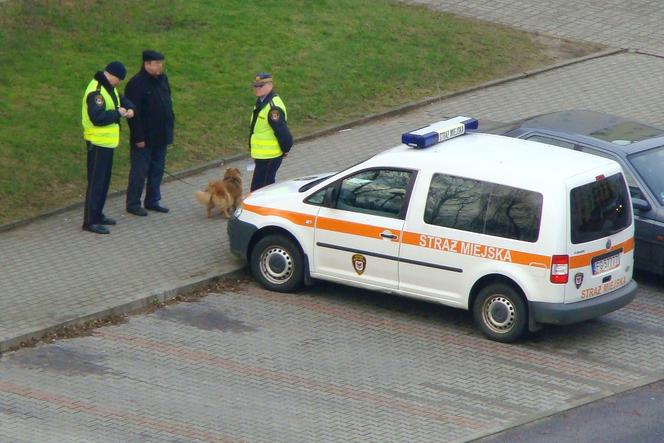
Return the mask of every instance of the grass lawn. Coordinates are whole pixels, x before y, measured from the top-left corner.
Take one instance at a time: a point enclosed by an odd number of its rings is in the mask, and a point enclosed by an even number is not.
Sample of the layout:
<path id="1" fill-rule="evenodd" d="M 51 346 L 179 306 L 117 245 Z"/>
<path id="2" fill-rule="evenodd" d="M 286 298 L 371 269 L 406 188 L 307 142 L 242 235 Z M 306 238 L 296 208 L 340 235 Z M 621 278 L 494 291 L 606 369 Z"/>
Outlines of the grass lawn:
<path id="1" fill-rule="evenodd" d="M 275 86 L 288 104 L 289 123 L 295 136 L 417 100 L 552 62 L 541 44 L 522 32 L 383 0 L 264 0 L 260 3 L 243 0 L 113 0 L 11 0 L 0 3 L 0 225 L 84 199 L 85 187 L 85 152 L 80 120 L 82 93 L 95 72 L 116 58 L 126 64 L 130 77 L 141 67 L 141 50 L 151 47 L 167 54 L 166 65 L 173 90 L 176 118 L 176 140 L 166 168 L 174 171 L 247 150 L 248 122 L 254 99 L 250 83 L 256 71 L 271 71 L 275 77 Z M 124 124 L 121 144 L 115 154 L 112 190 L 125 188 L 128 169 L 127 128 Z"/>

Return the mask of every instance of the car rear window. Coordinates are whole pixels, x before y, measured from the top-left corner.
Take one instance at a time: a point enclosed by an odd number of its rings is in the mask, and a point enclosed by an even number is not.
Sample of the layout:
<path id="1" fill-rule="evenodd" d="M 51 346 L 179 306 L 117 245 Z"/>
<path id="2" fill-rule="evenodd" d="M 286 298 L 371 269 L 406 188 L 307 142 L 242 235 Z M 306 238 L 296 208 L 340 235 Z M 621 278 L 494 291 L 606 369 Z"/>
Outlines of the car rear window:
<path id="1" fill-rule="evenodd" d="M 570 202 L 571 208 L 571 240 L 573 244 L 582 243 L 602 238 L 607 237 L 626 228 L 630 225 L 632 216 L 627 193 L 627 188 L 622 174 L 618 173 L 607 178 L 598 180 L 578 187 L 571 190 Z"/>
<path id="2" fill-rule="evenodd" d="M 591 132 L 587 135 L 606 141 L 619 144 L 625 144 L 622 142 L 635 142 L 659 136 L 661 136 L 664 132 L 657 128 L 630 121 L 623 121 Z"/>
<path id="3" fill-rule="evenodd" d="M 425 209 L 424 221 L 429 224 L 530 242 L 536 242 L 539 234 L 543 198 L 540 193 L 478 180 L 440 174 L 435 174 L 432 179 Z"/>

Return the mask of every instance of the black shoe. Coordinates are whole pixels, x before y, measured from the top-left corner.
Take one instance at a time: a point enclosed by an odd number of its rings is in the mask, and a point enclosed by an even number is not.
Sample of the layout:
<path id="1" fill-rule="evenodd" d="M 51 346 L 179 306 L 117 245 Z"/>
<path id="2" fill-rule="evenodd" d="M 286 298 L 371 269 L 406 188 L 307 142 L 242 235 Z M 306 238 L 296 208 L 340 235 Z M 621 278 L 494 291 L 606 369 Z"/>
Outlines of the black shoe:
<path id="1" fill-rule="evenodd" d="M 145 206 L 145 208 L 149 210 L 158 212 L 163 213 L 167 213 L 169 212 L 169 208 L 163 206 L 157 205 L 153 205 L 155 206 Z"/>
<path id="2" fill-rule="evenodd" d="M 134 215 L 139 216 L 147 216 L 148 214 L 148 212 L 144 209 L 141 207 L 138 207 L 134 208 L 127 208 L 127 212 Z"/>
<path id="3" fill-rule="evenodd" d="M 103 225 L 110 225 L 108 226 L 116 225 L 116 220 L 112 218 L 104 216 L 102 216 L 102 220 L 100 224 Z"/>
<path id="4" fill-rule="evenodd" d="M 100 224 L 93 224 L 91 225 L 83 226 L 83 230 L 91 232 L 98 234 L 110 234 L 110 230 L 104 226 Z"/>

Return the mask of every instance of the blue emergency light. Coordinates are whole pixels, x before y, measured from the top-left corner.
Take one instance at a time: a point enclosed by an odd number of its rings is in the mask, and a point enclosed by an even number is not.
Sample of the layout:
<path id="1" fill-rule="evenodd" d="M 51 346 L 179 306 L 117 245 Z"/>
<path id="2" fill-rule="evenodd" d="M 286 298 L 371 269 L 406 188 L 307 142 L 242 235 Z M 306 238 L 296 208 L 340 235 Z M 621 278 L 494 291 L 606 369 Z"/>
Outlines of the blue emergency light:
<path id="1" fill-rule="evenodd" d="M 459 116 L 454 118 L 437 122 L 425 127 L 402 134 L 402 143 L 418 149 L 426 148 L 441 142 L 464 134 L 469 130 L 473 130 L 478 128 L 478 119 Z"/>

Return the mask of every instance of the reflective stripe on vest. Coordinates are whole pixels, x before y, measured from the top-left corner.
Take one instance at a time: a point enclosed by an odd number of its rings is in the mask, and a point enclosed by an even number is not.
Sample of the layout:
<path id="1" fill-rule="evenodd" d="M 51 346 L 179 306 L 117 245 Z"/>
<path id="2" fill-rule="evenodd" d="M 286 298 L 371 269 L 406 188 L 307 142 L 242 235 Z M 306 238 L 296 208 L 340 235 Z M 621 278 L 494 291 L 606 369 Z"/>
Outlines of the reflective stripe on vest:
<path id="1" fill-rule="evenodd" d="M 275 95 L 271 101 L 262 108 L 258 115 L 250 141 L 251 157 L 258 159 L 268 159 L 282 156 L 282 152 L 273 130 L 268 121 L 268 115 L 272 107 L 278 107 L 284 111 L 284 118 L 287 118 L 286 107 L 280 97 Z"/>
<path id="2" fill-rule="evenodd" d="M 87 110 L 87 98 L 90 93 L 98 89 L 105 101 L 105 110 L 112 110 L 116 109 L 113 99 L 106 89 L 101 86 L 97 80 L 93 79 L 89 84 L 84 94 L 82 104 L 82 115 L 83 135 L 84 139 L 95 145 L 110 148 L 116 148 L 119 144 L 119 135 L 120 131 L 118 123 L 102 126 L 95 126 L 90 119 Z M 114 87 L 114 92 L 118 105 L 120 102 L 120 98 Z"/>

